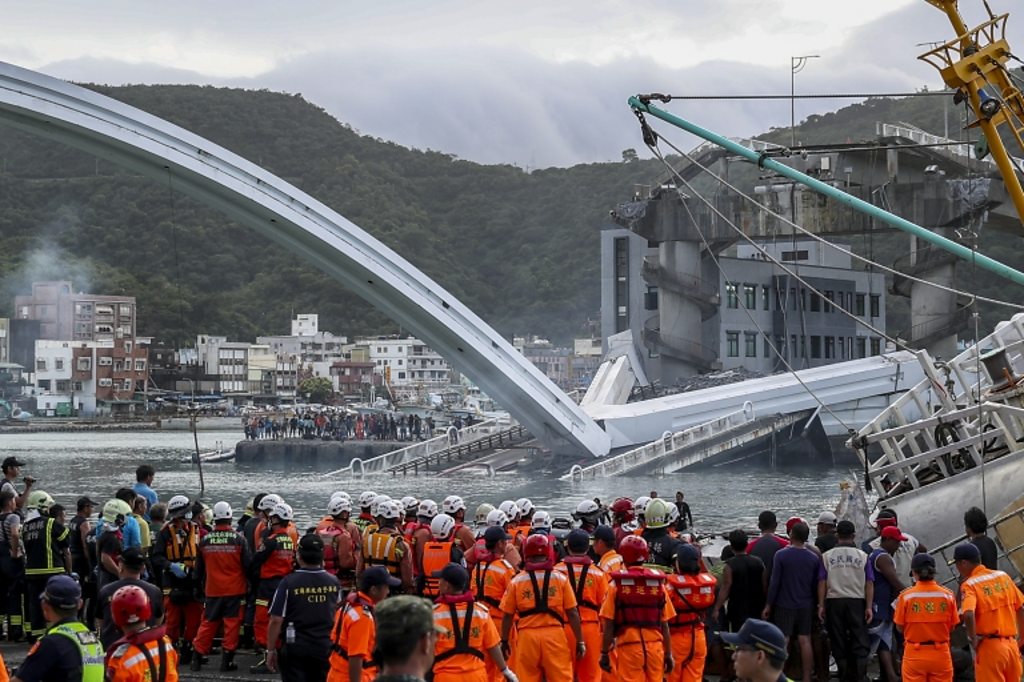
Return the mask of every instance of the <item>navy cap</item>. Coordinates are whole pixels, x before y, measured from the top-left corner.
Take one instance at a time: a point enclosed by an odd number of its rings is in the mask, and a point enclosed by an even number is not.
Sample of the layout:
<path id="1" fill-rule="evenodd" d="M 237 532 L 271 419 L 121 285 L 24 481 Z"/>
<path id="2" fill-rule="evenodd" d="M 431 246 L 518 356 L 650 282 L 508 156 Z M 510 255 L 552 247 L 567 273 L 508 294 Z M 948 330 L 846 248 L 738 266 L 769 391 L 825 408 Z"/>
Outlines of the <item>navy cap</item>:
<path id="1" fill-rule="evenodd" d="M 485 544 L 495 544 L 503 540 L 509 540 L 513 537 L 507 533 L 501 526 L 491 526 L 486 529 L 483 536 Z"/>
<path id="2" fill-rule="evenodd" d="M 5 469 L 12 467 L 19 467 L 24 466 L 27 464 L 14 456 L 9 456 L 3 460 L 1 467 Z"/>
<path id="3" fill-rule="evenodd" d="M 373 587 L 384 585 L 388 585 L 391 587 L 397 587 L 401 585 L 401 580 L 390 575 L 385 567 L 381 566 L 373 566 L 364 570 L 359 581 L 359 589 L 364 592 Z"/>
<path id="4" fill-rule="evenodd" d="M 590 544 L 590 535 L 585 531 L 581 529 L 573 529 L 567 536 L 565 542 L 566 546 L 570 552 L 578 553 L 588 551 Z"/>
<path id="5" fill-rule="evenodd" d="M 440 570 L 432 573 L 432 577 L 442 579 L 449 583 L 456 589 L 462 591 L 467 589 L 469 581 L 469 572 L 462 566 L 455 563 L 449 563 Z"/>
<path id="6" fill-rule="evenodd" d="M 595 530 L 593 536 L 595 541 L 600 540 L 613 547 L 615 544 L 615 534 L 613 529 L 606 525 L 600 525 Z"/>
<path id="7" fill-rule="evenodd" d="M 733 646 L 749 646 L 763 652 L 769 657 L 779 661 L 785 661 L 787 657 L 786 639 L 781 630 L 773 624 L 759 619 L 750 618 L 746 620 L 740 630 L 736 633 L 719 632 L 721 639 L 727 644 Z"/>
<path id="8" fill-rule="evenodd" d="M 918 553 L 913 556 L 911 563 L 911 569 L 916 570 L 927 567 L 934 568 L 936 567 L 935 559 L 930 554 L 924 553 Z"/>
<path id="9" fill-rule="evenodd" d="M 979 548 L 969 542 L 965 542 L 956 546 L 954 552 L 954 561 L 967 560 L 978 562 L 980 561 L 980 552 Z"/>
<path id="10" fill-rule="evenodd" d="M 140 549 L 136 547 L 130 547 L 122 551 L 120 558 L 120 561 L 126 566 L 133 569 L 142 569 L 145 565 L 145 557 Z"/>
<path id="11" fill-rule="evenodd" d="M 47 581 L 44 593 L 40 595 L 40 600 L 44 599 L 54 607 L 65 610 L 73 610 L 78 608 L 81 597 L 81 588 L 78 582 L 69 576 L 61 574 L 52 577 Z"/>
<path id="12" fill-rule="evenodd" d="M 856 533 L 856 526 L 852 521 L 844 519 L 844 520 L 838 522 L 836 529 L 837 535 L 843 537 L 853 537 Z"/>
<path id="13" fill-rule="evenodd" d="M 324 549 L 324 544 L 322 539 L 318 534 L 312 533 L 307 533 L 301 537 L 298 546 L 299 551 L 305 553 L 323 553 Z"/>

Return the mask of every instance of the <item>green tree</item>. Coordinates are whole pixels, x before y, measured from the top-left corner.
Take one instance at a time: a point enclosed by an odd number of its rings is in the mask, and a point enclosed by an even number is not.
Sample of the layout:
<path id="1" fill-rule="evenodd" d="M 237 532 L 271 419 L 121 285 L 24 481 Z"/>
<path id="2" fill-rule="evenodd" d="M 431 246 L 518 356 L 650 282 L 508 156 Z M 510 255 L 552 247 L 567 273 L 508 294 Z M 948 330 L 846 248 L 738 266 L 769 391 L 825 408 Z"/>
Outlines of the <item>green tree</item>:
<path id="1" fill-rule="evenodd" d="M 333 394 L 333 388 L 330 380 L 323 377 L 310 377 L 299 383 L 299 393 L 304 396 L 310 403 L 327 403 L 329 399 Z"/>

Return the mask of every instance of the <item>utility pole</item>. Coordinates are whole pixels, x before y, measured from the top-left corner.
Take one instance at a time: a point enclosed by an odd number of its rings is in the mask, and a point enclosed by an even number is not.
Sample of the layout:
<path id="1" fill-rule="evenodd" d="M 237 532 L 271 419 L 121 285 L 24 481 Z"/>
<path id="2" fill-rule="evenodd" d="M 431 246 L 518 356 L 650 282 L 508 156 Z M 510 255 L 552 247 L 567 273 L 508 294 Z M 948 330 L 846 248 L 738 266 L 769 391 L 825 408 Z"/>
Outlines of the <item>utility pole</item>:
<path id="1" fill-rule="evenodd" d="M 796 144 L 795 119 L 795 75 L 803 70 L 810 59 L 820 58 L 820 55 L 805 55 L 803 56 L 791 56 L 791 148 L 795 148 Z"/>

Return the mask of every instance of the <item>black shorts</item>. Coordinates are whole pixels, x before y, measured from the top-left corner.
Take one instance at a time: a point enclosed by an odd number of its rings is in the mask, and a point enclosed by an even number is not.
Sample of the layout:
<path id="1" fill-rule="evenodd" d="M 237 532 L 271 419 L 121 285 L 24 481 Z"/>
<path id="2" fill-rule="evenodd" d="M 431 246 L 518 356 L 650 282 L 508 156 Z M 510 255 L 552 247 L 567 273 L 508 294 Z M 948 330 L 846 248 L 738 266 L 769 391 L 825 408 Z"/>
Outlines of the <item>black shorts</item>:
<path id="1" fill-rule="evenodd" d="M 773 607 L 771 614 L 771 620 L 782 632 L 787 638 L 797 635 L 810 635 L 812 630 L 814 608 L 792 609 L 781 607 Z"/>

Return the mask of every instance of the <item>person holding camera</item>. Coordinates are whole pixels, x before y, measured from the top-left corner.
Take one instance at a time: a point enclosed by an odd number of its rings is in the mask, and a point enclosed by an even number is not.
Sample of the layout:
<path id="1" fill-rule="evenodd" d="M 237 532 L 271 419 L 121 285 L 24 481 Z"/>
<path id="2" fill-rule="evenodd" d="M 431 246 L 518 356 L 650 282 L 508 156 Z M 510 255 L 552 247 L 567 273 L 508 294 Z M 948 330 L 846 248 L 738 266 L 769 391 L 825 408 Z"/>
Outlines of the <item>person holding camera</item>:
<path id="1" fill-rule="evenodd" d="M 25 486 L 23 492 L 19 493 L 16 487 L 16 482 L 20 474 L 20 469 L 26 464 L 13 456 L 4 459 L 0 467 L 4 477 L 2 482 L 0 482 L 0 492 L 7 490 L 11 491 L 14 496 L 18 513 L 23 516 L 25 504 L 31 491 L 32 487 L 36 481 L 32 476 L 26 476 L 22 479 Z"/>

